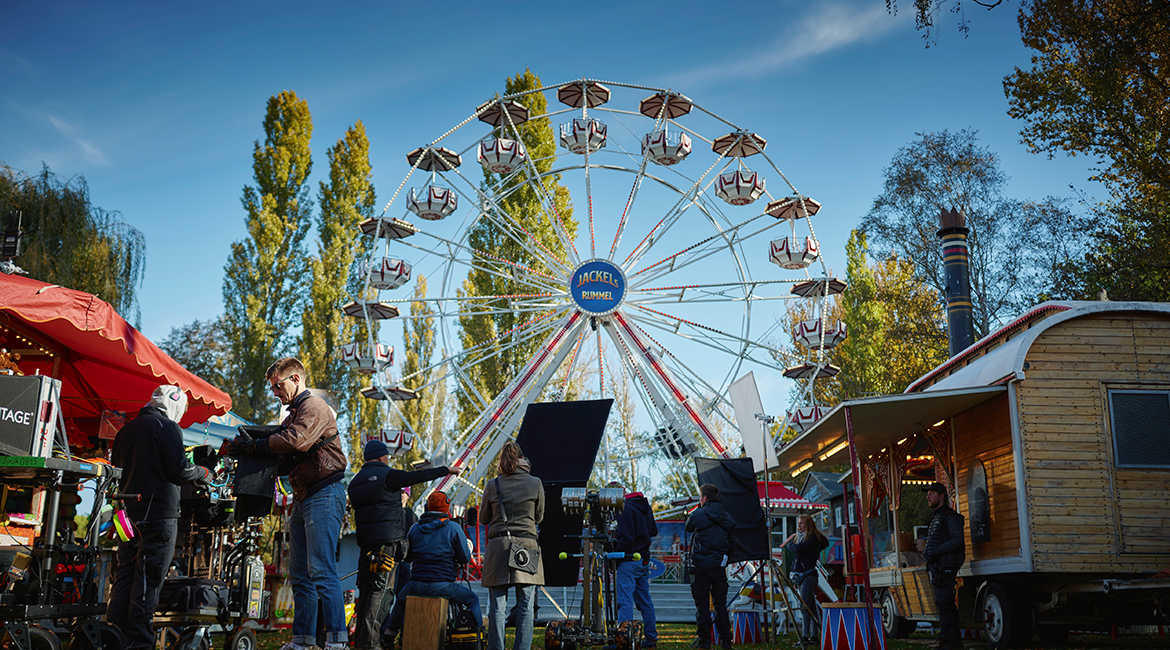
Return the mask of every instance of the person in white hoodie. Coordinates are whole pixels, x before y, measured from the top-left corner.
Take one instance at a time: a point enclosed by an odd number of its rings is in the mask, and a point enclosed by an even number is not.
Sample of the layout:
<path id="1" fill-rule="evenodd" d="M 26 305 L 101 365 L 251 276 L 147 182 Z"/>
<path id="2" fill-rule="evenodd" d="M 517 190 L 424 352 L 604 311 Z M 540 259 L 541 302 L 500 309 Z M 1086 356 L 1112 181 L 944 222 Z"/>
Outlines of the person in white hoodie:
<path id="1" fill-rule="evenodd" d="M 125 637 L 127 650 L 155 648 L 155 637 L 152 624 L 164 578 L 173 558 L 179 513 L 179 487 L 182 482 L 206 482 L 211 474 L 206 468 L 191 464 L 185 455 L 179 423 L 187 409 L 187 395 L 178 386 L 160 385 L 136 417 L 117 433 L 113 443 L 112 463 L 122 470 L 120 493 L 139 496 L 124 502 L 124 508 L 136 533 L 127 541 L 119 544 L 111 591 L 106 613 L 106 621 L 120 628 Z"/>

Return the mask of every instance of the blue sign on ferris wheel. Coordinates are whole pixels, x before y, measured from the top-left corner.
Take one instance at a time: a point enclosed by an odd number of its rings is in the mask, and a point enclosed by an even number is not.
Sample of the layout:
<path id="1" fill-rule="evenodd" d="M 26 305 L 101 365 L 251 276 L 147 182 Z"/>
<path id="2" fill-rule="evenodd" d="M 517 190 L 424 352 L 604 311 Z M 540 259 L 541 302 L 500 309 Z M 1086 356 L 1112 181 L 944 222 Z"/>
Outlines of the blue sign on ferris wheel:
<path id="1" fill-rule="evenodd" d="M 618 309 L 626 293 L 626 279 L 619 266 L 606 259 L 591 259 L 581 264 L 571 275 L 569 288 L 572 298 L 580 310 L 589 316 L 605 316 Z"/>

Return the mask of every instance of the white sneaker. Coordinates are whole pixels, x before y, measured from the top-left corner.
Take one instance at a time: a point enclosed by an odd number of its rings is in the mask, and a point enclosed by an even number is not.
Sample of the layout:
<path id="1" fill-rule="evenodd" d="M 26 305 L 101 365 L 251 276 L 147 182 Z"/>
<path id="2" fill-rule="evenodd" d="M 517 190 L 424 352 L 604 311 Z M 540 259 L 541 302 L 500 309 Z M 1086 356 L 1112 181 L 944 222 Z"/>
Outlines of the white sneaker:
<path id="1" fill-rule="evenodd" d="M 308 647 L 301 644 L 290 641 L 282 646 L 279 650 L 308 650 Z"/>
<path id="2" fill-rule="evenodd" d="M 348 642 L 331 642 L 326 644 L 324 650 L 348 650 Z"/>

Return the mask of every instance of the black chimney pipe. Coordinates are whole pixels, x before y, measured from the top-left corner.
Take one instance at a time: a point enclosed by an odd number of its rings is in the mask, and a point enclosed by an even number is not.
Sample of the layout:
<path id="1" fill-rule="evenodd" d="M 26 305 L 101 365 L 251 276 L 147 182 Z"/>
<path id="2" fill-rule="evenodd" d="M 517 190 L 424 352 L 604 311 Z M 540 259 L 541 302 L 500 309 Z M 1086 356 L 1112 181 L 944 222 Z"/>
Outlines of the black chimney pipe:
<path id="1" fill-rule="evenodd" d="M 940 228 L 936 233 L 942 242 L 944 265 L 945 294 L 947 306 L 949 353 L 952 358 L 974 343 L 973 313 L 969 278 L 968 229 L 965 225 L 966 216 L 963 210 L 940 211 Z"/>

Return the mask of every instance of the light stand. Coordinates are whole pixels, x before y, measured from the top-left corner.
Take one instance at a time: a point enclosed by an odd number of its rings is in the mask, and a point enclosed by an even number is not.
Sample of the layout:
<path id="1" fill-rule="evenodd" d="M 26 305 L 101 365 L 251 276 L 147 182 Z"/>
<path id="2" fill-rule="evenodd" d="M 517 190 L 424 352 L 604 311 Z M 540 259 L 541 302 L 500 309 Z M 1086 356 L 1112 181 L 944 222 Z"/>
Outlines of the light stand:
<path id="1" fill-rule="evenodd" d="M 767 577 L 768 578 L 764 602 L 767 627 L 775 643 L 776 631 L 776 622 L 774 596 L 776 578 L 775 574 L 776 568 L 772 550 L 773 546 L 772 531 L 773 521 L 771 512 L 770 485 L 768 458 L 768 445 L 770 441 L 767 429 L 776 422 L 777 417 L 757 412 L 754 417 L 761 422 L 761 433 L 763 445 L 764 484 L 765 488 L 764 506 L 767 529 L 768 566 Z"/>

